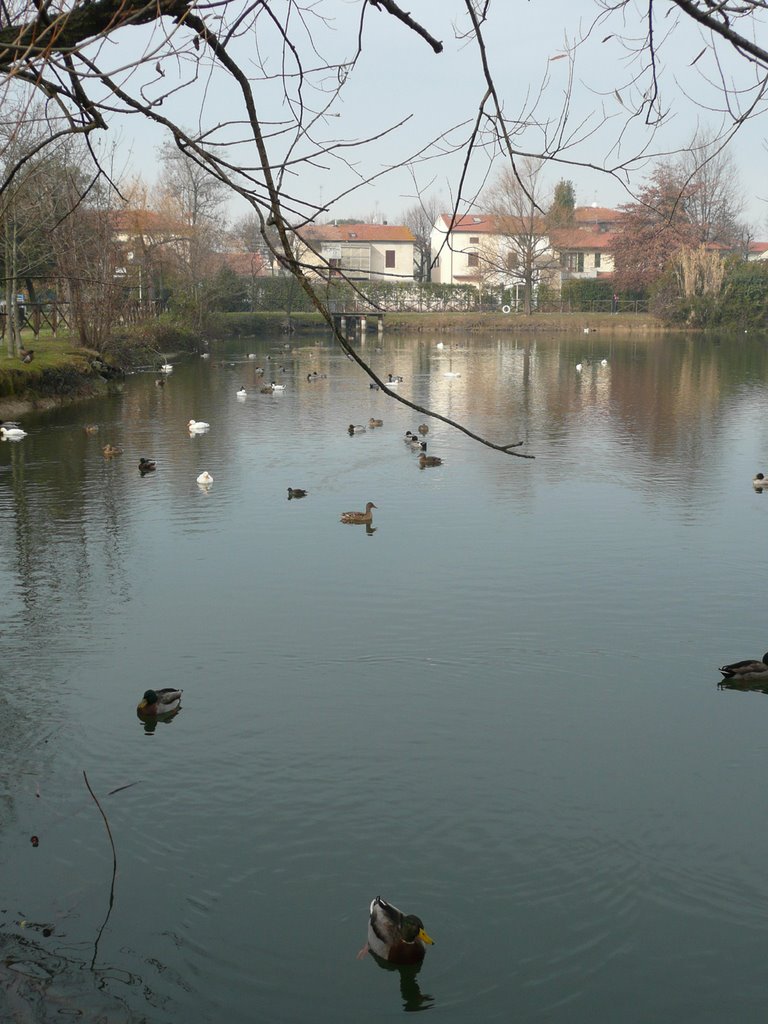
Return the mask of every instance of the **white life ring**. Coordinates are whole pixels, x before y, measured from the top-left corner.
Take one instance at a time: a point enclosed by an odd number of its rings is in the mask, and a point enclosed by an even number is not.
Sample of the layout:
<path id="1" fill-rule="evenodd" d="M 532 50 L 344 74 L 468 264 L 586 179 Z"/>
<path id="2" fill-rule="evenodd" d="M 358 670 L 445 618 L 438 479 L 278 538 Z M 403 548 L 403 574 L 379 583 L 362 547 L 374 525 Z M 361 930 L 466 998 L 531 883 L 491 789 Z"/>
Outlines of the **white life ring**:
<path id="1" fill-rule="evenodd" d="M 511 307 L 508 305 L 504 305 L 502 308 L 502 312 L 505 314 L 509 314 L 511 311 Z"/>

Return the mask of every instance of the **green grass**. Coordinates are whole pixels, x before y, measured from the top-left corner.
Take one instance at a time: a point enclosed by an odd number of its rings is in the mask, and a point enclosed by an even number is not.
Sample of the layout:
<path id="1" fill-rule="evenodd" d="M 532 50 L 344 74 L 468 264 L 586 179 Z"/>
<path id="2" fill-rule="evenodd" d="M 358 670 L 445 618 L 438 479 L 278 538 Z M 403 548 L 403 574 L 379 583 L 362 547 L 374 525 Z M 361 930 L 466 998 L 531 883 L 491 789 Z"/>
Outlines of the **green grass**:
<path id="1" fill-rule="evenodd" d="M 91 372 L 89 361 L 97 355 L 91 350 L 73 346 L 68 332 L 59 332 L 55 339 L 50 331 L 41 331 L 36 339 L 30 329 L 22 332 L 21 338 L 23 347 L 35 351 L 32 363 L 25 363 L 17 356 L 8 356 L 6 338 L 0 346 L 0 396 L 21 397 L 28 394 L 55 395 L 71 393 Z"/>

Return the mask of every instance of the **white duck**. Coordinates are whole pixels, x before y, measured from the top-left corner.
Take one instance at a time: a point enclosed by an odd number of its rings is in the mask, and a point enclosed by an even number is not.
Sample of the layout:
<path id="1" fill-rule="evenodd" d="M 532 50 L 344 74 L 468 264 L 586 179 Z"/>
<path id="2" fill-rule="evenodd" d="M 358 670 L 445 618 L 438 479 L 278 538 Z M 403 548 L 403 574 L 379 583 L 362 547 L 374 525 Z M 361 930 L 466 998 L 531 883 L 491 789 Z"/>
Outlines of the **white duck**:
<path id="1" fill-rule="evenodd" d="M 207 471 L 203 471 L 196 479 L 196 483 L 204 485 L 209 485 L 213 483 L 213 476 Z"/>
<path id="2" fill-rule="evenodd" d="M 210 427 L 210 424 L 204 421 L 197 421 L 191 418 L 188 424 L 188 429 L 190 433 L 198 433 L 207 431 Z"/>
<path id="3" fill-rule="evenodd" d="M 16 424 L 11 424 L 7 426 L 4 425 L 0 426 L 0 437 L 4 440 L 20 440 L 27 436 L 27 432 L 22 429 Z"/>
<path id="4" fill-rule="evenodd" d="M 242 387 L 236 393 L 237 397 L 242 399 L 247 397 L 247 392 L 245 388 L 246 387 Z"/>
<path id="5" fill-rule="evenodd" d="M 286 386 L 282 384 L 278 384 L 272 381 L 271 386 L 272 391 L 284 391 L 286 388 Z"/>

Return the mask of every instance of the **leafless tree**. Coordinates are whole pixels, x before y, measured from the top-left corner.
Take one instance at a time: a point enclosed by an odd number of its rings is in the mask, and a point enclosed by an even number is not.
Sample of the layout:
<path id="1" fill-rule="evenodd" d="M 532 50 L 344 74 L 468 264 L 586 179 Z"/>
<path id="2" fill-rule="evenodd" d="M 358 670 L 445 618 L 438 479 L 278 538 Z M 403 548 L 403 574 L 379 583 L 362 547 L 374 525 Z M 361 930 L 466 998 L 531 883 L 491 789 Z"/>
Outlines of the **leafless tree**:
<path id="1" fill-rule="evenodd" d="M 716 242 L 735 248 L 743 230 L 741 219 L 743 208 L 743 193 L 732 153 L 717 141 L 712 132 L 702 131 L 697 133 L 675 162 L 682 187 L 686 192 L 686 207 L 689 217 L 697 227 L 701 243 Z"/>
<path id="2" fill-rule="evenodd" d="M 402 215 L 402 223 L 408 227 L 414 235 L 415 263 L 415 278 L 420 281 L 431 281 L 431 232 L 441 212 L 440 203 L 435 196 L 419 195 L 417 202 L 406 209 Z"/>
<path id="3" fill-rule="evenodd" d="M 550 193 L 544 181 L 544 162 L 525 156 L 514 169 L 505 166 L 494 182 L 483 195 L 483 205 L 495 222 L 496 231 L 479 255 L 486 272 L 496 276 L 501 281 L 519 281 L 523 287 L 523 311 L 528 316 L 532 312 L 535 289 L 541 279 L 550 276 L 557 266 L 550 242 L 546 218 L 542 211 L 550 206 Z"/>

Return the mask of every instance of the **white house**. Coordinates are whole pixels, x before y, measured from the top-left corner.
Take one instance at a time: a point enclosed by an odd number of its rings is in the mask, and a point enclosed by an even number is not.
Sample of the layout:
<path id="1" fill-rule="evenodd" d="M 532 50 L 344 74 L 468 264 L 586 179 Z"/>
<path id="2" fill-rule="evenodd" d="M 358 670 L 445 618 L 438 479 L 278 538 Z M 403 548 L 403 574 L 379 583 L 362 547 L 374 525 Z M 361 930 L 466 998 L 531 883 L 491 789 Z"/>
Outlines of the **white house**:
<path id="1" fill-rule="evenodd" d="M 307 264 L 317 267 L 317 275 L 323 277 L 344 277 L 354 280 L 414 281 L 414 236 L 408 227 L 397 225 L 360 223 L 339 225 L 309 225 L 297 233 L 304 247 L 297 257 Z"/>
<path id="2" fill-rule="evenodd" d="M 452 220 L 451 214 L 441 214 L 432 228 L 432 281 L 449 284 L 471 284 L 477 287 L 500 284 L 510 287 L 518 283 L 522 275 L 521 258 L 529 259 L 538 280 L 559 289 L 563 281 L 573 278 L 595 278 L 612 275 L 614 268 L 612 244 L 622 216 L 620 211 L 593 206 L 575 208 L 572 224 L 567 227 L 548 228 L 543 217 L 519 218 L 499 218 L 484 214 L 466 215 Z"/>

